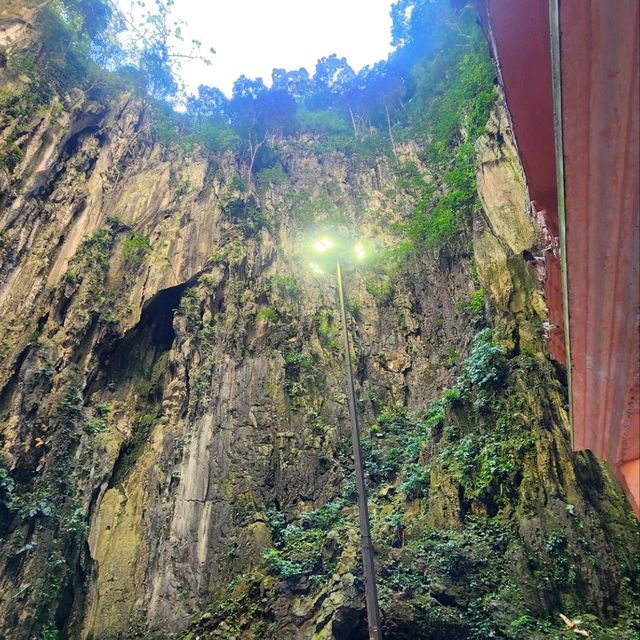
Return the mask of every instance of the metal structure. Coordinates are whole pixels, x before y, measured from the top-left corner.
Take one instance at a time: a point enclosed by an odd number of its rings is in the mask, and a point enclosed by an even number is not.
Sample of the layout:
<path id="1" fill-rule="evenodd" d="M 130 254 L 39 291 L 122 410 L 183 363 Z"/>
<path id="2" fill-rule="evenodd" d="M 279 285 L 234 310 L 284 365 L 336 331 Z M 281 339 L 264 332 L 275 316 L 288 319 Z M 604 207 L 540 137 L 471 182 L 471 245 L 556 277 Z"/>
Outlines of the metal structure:
<path id="1" fill-rule="evenodd" d="M 632 0 L 475 0 L 495 56 L 531 198 L 539 216 L 545 219 L 549 237 L 544 240 L 545 296 L 549 312 L 549 350 L 551 357 L 567 366 L 574 449 L 587 449 L 609 462 L 639 518 L 640 512 L 640 161 L 637 144 L 640 134 L 640 2 Z"/>
<path id="2" fill-rule="evenodd" d="M 342 333 L 347 394 L 355 472 L 364 579 L 369 640 L 382 640 L 382 632 L 375 574 L 374 551 L 371 539 L 367 496 L 362 457 L 355 391 L 350 353 L 349 336 L 345 308 L 345 297 L 340 255 L 346 255 L 351 245 L 343 239 L 337 242 L 326 237 L 313 244 L 313 248 L 327 260 L 334 256 L 336 270 Z M 361 242 L 352 247 L 356 258 L 361 261 L 366 254 Z M 313 261 L 310 266 L 314 273 L 321 274 L 324 270 Z"/>
<path id="3" fill-rule="evenodd" d="M 338 258 L 336 265 L 342 332 L 348 403 L 350 419 L 356 481 L 360 531 L 365 585 L 365 593 L 369 634 L 370 640 L 381 640 L 382 636 L 375 575 L 374 553 L 371 541 L 367 497 L 363 466 L 354 386 L 345 308 L 344 293 L 340 260 Z"/>

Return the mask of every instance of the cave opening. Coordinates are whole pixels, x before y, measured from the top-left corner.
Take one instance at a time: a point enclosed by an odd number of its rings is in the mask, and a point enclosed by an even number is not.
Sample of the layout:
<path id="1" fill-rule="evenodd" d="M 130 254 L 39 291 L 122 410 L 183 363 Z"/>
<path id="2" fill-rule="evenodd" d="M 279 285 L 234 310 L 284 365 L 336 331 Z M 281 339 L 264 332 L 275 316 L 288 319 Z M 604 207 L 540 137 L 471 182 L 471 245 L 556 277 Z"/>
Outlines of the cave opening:
<path id="1" fill-rule="evenodd" d="M 175 338 L 173 323 L 174 313 L 179 305 L 183 293 L 190 283 L 182 284 L 159 291 L 143 308 L 139 322 L 118 341 L 109 348 L 105 348 L 100 355 L 100 365 L 98 369 L 107 379 L 102 383 L 113 387 L 134 379 L 149 379 L 160 358 L 169 351 Z"/>

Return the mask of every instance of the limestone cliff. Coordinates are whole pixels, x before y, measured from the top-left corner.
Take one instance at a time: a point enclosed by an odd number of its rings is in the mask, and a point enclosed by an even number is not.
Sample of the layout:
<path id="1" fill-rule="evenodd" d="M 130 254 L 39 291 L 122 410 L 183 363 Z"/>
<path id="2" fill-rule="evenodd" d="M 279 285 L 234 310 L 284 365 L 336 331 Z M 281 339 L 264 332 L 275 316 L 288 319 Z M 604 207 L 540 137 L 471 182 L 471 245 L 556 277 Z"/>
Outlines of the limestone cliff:
<path id="1" fill-rule="evenodd" d="M 155 135 L 149 105 L 134 95 L 106 97 L 76 88 L 54 98 L 21 120 L 4 94 L 0 138 L 5 145 L 0 177 L 0 445 L 0 638 L 167 638 L 329 638 L 366 637 L 335 283 L 309 272 L 306 244 L 313 229 L 333 225 L 357 235 L 382 256 L 348 272 L 349 323 L 353 341 L 384 623 L 388 638 L 564 637 L 558 613 L 583 616 L 593 637 L 632 637 L 629 609 L 634 574 L 634 524 L 626 503 L 604 467 L 587 454 L 573 454 L 569 445 L 564 374 L 544 354 L 545 306 L 539 290 L 545 233 L 531 216 L 524 180 L 500 95 L 474 151 L 479 202 L 451 242 L 399 252 L 394 230 L 415 204 L 416 194 L 403 186 L 407 168 L 429 175 L 418 143 L 399 143 L 392 154 L 354 155 L 329 147 L 311 133 L 269 139 L 277 170 L 254 175 L 245 160 L 230 151 L 217 153 L 166 145 Z M 29 83 L 2 70 L 15 96 Z"/>

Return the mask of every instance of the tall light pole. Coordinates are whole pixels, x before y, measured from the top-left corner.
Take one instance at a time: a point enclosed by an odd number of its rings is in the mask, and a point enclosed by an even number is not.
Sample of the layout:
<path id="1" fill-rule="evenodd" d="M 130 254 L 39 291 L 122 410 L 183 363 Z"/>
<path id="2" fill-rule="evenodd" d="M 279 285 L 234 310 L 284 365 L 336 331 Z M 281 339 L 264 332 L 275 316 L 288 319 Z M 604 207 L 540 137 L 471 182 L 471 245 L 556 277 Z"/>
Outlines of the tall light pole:
<path id="1" fill-rule="evenodd" d="M 345 307 L 345 299 L 340 258 L 339 252 L 336 250 L 336 268 L 343 343 L 348 405 L 350 420 L 356 482 L 363 569 L 365 584 L 365 594 L 369 635 L 370 640 L 382 640 L 382 632 L 378 602 L 374 560 L 374 552 L 371 540 L 367 497 L 362 457 L 358 419 L 347 325 Z M 325 255 L 333 249 L 337 248 L 334 242 L 326 238 L 313 245 L 315 249 Z M 355 253 L 360 260 L 364 257 L 364 251 L 361 244 L 356 244 Z M 322 272 L 321 268 L 315 263 L 311 264 L 315 272 Z"/>

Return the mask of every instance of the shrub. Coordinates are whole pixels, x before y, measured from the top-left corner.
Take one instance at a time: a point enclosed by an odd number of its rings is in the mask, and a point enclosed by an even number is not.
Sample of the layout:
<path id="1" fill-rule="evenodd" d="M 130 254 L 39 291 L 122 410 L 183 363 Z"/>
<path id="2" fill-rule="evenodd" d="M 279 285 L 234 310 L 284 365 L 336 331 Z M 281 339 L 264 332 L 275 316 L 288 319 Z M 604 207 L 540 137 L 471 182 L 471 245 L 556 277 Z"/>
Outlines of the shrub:
<path id="1" fill-rule="evenodd" d="M 22 158 L 24 154 L 21 148 L 20 148 L 15 144 L 11 142 L 7 142 L 4 147 L 3 151 L 0 154 L 0 164 L 4 164 L 11 173 L 14 170 Z"/>
<path id="2" fill-rule="evenodd" d="M 352 133 L 352 128 L 346 117 L 342 114 L 334 110 L 325 110 L 313 111 L 302 108 L 298 108 L 296 112 L 296 118 L 300 127 L 304 130 L 331 136 L 346 136 L 351 137 Z"/>
<path id="3" fill-rule="evenodd" d="M 334 320 L 332 315 L 326 311 L 318 314 L 313 318 L 317 323 L 319 335 L 325 347 L 329 349 L 334 350 L 338 348 L 338 338 Z"/>
<path id="4" fill-rule="evenodd" d="M 427 497 L 430 484 L 430 468 L 416 463 L 410 463 L 405 470 L 405 480 L 400 484 L 401 489 L 405 492 L 407 499 L 415 499 Z"/>
<path id="5" fill-rule="evenodd" d="M 258 320 L 264 320 L 268 322 L 274 322 L 278 319 L 279 315 L 275 309 L 271 308 L 264 308 L 259 310 L 256 316 Z"/>
<path id="6" fill-rule="evenodd" d="M 142 262 L 147 254 L 150 250 L 150 244 L 149 239 L 145 236 L 134 231 L 122 244 L 122 251 L 125 263 L 131 266 L 139 266 Z"/>
<path id="7" fill-rule="evenodd" d="M 291 370 L 291 371 L 296 370 L 299 372 L 300 369 L 307 367 L 311 365 L 313 361 L 312 356 L 297 351 L 293 351 L 286 354 L 284 358 L 286 367 L 288 371 Z"/>
<path id="8" fill-rule="evenodd" d="M 257 175 L 257 183 L 260 188 L 264 189 L 270 186 L 278 185 L 286 182 L 288 177 L 286 173 L 279 164 L 277 166 L 262 169 Z"/>
<path id="9" fill-rule="evenodd" d="M 268 572 L 274 575 L 287 579 L 296 577 L 302 575 L 302 567 L 300 564 L 284 559 L 281 552 L 274 548 L 264 551 L 263 558 L 266 563 Z"/>
<path id="10" fill-rule="evenodd" d="M 299 286 L 295 277 L 291 275 L 275 275 L 273 278 L 273 283 L 277 286 L 292 294 L 296 294 L 299 290 Z"/>
<path id="11" fill-rule="evenodd" d="M 481 288 L 476 290 L 471 294 L 467 308 L 471 314 L 481 314 L 484 312 L 485 298 L 484 290 Z"/>
<path id="12" fill-rule="evenodd" d="M 310 367 L 313 362 L 312 356 L 296 351 L 288 352 L 284 357 L 285 363 L 285 376 L 284 389 L 288 396 L 292 398 L 305 394 L 305 387 L 304 382 L 308 380 L 311 376 L 306 370 Z"/>
<path id="13" fill-rule="evenodd" d="M 377 415 L 377 423 L 382 433 L 389 433 L 397 435 L 401 435 L 411 429 L 415 424 L 409 419 L 406 407 L 397 405 L 392 407 L 386 407 Z"/>
<path id="14" fill-rule="evenodd" d="M 500 345 L 495 344 L 492 340 L 493 335 L 491 329 L 487 328 L 477 334 L 474 339 L 472 349 L 470 355 L 465 364 L 464 377 L 468 378 L 470 382 L 479 386 L 489 386 L 498 382 L 504 372 L 507 363 L 503 349 Z"/>
<path id="15" fill-rule="evenodd" d="M 15 482 L 7 469 L 0 467 L 0 505 L 8 508 L 11 503 L 11 501 L 15 488 Z"/>
<path id="16" fill-rule="evenodd" d="M 301 518 L 303 525 L 308 526 L 317 527 L 324 530 L 329 530 L 341 517 L 342 513 L 342 509 L 345 505 L 344 500 L 337 498 L 326 503 L 318 509 L 304 513 Z"/>

